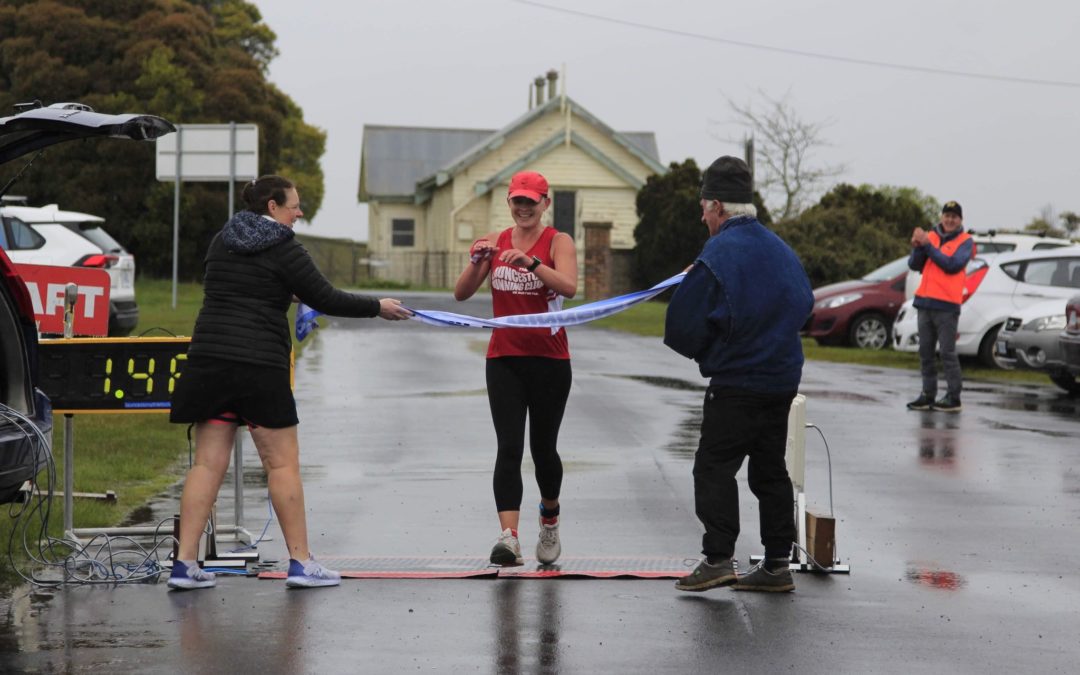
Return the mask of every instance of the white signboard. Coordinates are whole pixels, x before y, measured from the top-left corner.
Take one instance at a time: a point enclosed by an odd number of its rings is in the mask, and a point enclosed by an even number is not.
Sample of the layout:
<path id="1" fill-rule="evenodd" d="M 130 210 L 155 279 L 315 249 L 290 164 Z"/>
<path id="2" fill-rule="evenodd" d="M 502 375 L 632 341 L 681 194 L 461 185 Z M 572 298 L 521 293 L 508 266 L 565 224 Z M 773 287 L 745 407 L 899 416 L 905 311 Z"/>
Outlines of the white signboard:
<path id="1" fill-rule="evenodd" d="M 258 126 L 254 124 L 177 124 L 178 132 L 165 135 L 156 139 L 156 172 L 158 181 L 176 181 L 178 167 L 177 152 L 181 152 L 179 167 L 181 181 L 193 182 L 210 181 L 230 181 L 252 180 L 258 177 Z"/>

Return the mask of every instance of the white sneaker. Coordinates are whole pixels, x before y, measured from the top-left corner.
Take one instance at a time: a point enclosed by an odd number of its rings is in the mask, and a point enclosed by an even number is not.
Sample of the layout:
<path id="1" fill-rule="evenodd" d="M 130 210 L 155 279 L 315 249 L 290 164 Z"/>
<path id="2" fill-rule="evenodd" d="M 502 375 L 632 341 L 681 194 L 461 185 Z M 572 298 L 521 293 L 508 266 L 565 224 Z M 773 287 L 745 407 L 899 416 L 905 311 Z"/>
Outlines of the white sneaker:
<path id="1" fill-rule="evenodd" d="M 175 560 L 167 583 L 168 587 L 179 590 L 186 590 L 215 587 L 216 583 L 215 573 L 204 571 L 197 563 L 188 565 L 181 561 Z"/>
<path id="2" fill-rule="evenodd" d="M 286 585 L 287 587 L 302 588 L 333 586 L 340 585 L 341 577 L 338 572 L 325 568 L 312 557 L 306 564 L 291 558 Z"/>
<path id="3" fill-rule="evenodd" d="M 490 562 L 496 565 L 507 566 L 522 565 L 524 561 L 521 554 L 520 544 L 518 538 L 512 533 L 511 529 L 508 528 L 503 530 L 491 552 L 490 558 Z"/>
<path id="4" fill-rule="evenodd" d="M 542 518 L 540 519 L 539 537 L 536 549 L 536 558 L 538 562 L 545 565 L 553 563 L 558 559 L 561 553 L 561 545 L 559 537 L 559 522 L 557 518 L 554 524 L 545 524 Z"/>

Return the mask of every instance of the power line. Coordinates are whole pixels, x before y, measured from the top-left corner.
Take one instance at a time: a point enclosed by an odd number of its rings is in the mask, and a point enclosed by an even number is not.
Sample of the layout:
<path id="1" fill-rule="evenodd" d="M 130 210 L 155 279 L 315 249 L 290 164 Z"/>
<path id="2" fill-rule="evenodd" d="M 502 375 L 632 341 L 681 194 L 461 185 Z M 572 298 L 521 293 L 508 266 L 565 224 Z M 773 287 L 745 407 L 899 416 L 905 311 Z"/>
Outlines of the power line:
<path id="1" fill-rule="evenodd" d="M 596 14 L 554 6 L 531 0 L 512 0 L 518 3 L 560 13 L 657 32 L 764 51 L 851 64 L 928 74 L 1024 84 L 1073 88 L 1080 88 L 1080 82 L 1052 80 L 1008 76 L 897 63 L 841 56 L 774 46 L 711 36 L 693 32 L 667 28 Z"/>

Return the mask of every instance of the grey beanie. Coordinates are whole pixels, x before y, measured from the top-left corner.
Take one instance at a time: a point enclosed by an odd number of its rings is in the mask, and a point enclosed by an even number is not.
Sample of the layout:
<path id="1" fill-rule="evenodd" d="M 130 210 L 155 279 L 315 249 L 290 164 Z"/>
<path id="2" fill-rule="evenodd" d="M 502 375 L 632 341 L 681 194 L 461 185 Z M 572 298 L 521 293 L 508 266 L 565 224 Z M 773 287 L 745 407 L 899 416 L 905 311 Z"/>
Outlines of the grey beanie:
<path id="1" fill-rule="evenodd" d="M 750 204 L 753 200 L 752 177 L 748 166 L 743 160 L 730 156 L 722 156 L 713 162 L 703 173 L 700 197 L 707 200 L 716 200 L 727 203 L 738 204 Z"/>

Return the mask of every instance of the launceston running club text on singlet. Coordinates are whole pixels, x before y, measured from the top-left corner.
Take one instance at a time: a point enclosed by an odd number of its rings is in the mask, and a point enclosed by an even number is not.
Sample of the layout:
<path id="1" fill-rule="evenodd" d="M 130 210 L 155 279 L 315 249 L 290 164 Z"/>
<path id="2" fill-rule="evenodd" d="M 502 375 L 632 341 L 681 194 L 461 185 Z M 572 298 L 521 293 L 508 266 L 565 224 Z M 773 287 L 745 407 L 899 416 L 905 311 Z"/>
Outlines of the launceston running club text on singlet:
<path id="1" fill-rule="evenodd" d="M 491 273 L 491 290 L 518 294 L 527 293 L 532 294 L 545 287 L 543 283 L 534 273 L 506 265 L 495 268 Z"/>

